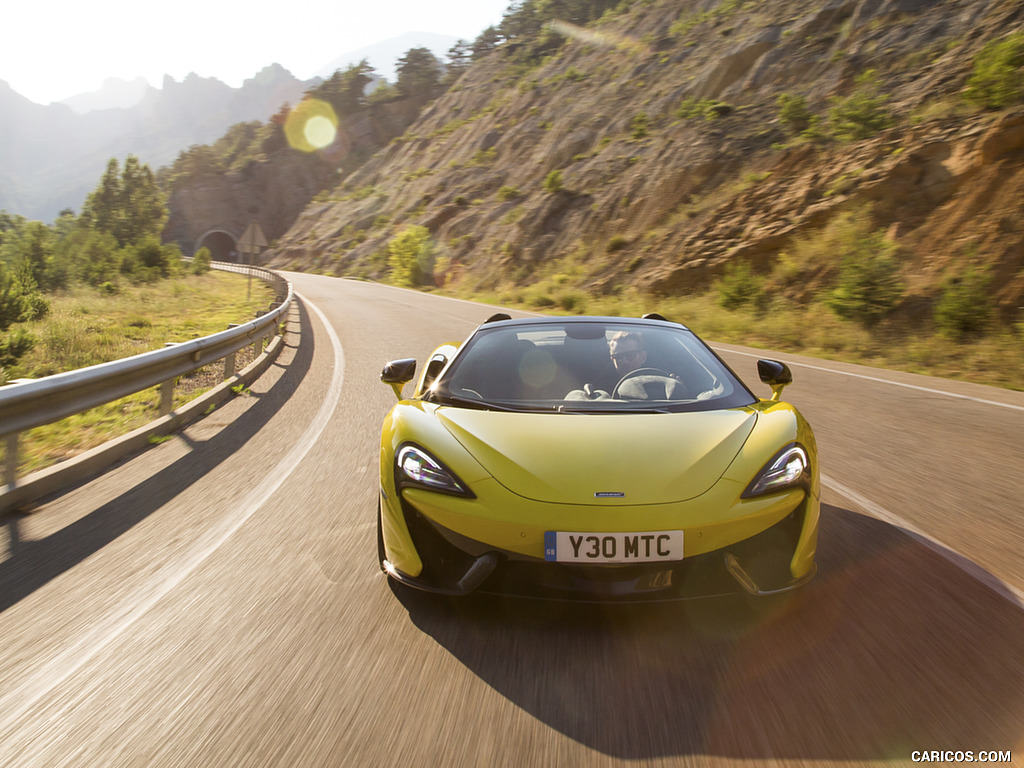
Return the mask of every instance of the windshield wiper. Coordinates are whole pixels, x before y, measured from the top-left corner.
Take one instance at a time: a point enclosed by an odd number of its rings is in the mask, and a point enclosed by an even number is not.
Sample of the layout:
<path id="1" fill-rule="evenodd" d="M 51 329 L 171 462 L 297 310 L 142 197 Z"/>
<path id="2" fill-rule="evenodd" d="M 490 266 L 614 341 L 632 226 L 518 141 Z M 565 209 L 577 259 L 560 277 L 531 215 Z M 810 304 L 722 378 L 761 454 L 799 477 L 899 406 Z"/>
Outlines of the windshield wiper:
<path id="1" fill-rule="evenodd" d="M 448 405 L 460 407 L 465 407 L 480 410 L 490 410 L 508 412 L 520 412 L 522 409 L 499 405 L 485 401 L 472 398 L 465 398 L 453 395 L 440 395 L 436 393 L 430 393 L 425 399 L 441 405 Z"/>
<path id="2" fill-rule="evenodd" d="M 653 407 L 645 408 L 616 408 L 568 407 L 563 405 L 558 408 L 558 412 L 562 413 L 571 414 L 575 413 L 580 414 L 652 414 L 656 413 L 661 414 L 671 413 L 675 412 L 667 408 L 657 408 Z"/>

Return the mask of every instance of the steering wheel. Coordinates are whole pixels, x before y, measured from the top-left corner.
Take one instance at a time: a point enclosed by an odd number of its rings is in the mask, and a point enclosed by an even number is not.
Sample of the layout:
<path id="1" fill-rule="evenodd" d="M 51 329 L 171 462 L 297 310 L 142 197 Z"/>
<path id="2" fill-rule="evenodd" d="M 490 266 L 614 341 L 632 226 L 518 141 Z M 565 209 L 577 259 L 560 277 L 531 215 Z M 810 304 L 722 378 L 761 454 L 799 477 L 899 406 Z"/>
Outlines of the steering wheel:
<path id="1" fill-rule="evenodd" d="M 671 378 L 668 373 L 660 369 L 649 367 L 644 367 L 629 372 L 622 377 L 615 386 L 611 396 L 616 399 L 619 395 L 619 391 L 623 384 L 629 380 L 641 376 L 660 376 L 666 378 Z"/>

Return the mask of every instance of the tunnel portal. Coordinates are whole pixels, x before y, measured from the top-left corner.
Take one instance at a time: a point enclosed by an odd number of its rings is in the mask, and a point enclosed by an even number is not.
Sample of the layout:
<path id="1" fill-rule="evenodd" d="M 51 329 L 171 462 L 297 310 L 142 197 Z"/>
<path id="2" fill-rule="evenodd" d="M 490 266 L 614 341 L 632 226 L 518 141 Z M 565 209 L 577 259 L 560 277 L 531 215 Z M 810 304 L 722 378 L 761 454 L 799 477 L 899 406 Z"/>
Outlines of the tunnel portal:
<path id="1" fill-rule="evenodd" d="M 240 262 L 236 237 L 223 230 L 213 230 L 203 235 L 197 242 L 195 250 L 205 247 L 210 251 L 212 260 L 227 262 Z"/>

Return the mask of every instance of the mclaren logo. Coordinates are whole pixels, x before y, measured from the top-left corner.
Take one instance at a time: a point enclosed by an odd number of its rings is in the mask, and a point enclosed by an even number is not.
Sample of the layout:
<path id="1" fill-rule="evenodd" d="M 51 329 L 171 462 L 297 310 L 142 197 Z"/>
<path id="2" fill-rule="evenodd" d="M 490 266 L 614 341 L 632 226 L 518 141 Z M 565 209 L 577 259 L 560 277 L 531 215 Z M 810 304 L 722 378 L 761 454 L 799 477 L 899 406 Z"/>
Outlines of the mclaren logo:
<path id="1" fill-rule="evenodd" d="M 595 492 L 595 498 L 622 498 L 625 496 L 625 492 L 613 491 L 605 491 L 603 492 Z"/>

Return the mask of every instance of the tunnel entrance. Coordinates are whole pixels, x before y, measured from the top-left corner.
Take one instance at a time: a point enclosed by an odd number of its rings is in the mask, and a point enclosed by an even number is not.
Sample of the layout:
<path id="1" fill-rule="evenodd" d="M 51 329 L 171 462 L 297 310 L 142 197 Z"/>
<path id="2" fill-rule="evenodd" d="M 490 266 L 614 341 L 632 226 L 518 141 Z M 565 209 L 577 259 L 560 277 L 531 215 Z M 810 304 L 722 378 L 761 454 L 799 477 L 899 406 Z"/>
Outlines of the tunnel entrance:
<path id="1" fill-rule="evenodd" d="M 209 232 L 202 236 L 197 243 L 195 250 L 205 247 L 210 251 L 212 261 L 239 262 L 240 258 L 235 237 L 224 231 L 218 230 Z"/>

